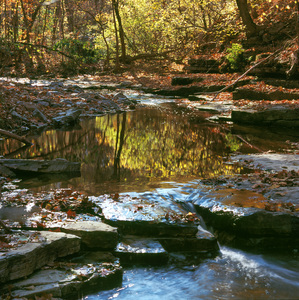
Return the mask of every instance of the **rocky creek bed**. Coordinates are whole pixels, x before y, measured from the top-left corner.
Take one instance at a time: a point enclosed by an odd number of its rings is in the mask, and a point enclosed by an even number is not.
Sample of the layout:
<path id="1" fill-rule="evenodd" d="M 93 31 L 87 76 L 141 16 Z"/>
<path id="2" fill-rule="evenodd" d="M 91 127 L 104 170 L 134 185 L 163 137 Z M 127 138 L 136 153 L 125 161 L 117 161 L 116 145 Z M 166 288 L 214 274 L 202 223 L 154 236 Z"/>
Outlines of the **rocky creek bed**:
<path id="1" fill-rule="evenodd" d="M 120 285 L 122 281 L 122 266 L 133 265 L 161 265 L 176 261 L 176 255 L 185 256 L 186 261 L 216 257 L 219 253 L 218 240 L 222 244 L 257 251 L 281 251 L 294 254 L 298 249 L 299 214 L 298 191 L 299 165 L 298 154 L 269 154 L 236 155 L 231 157 L 231 163 L 237 163 L 253 171 L 243 175 L 202 180 L 199 189 L 189 196 L 187 202 L 180 200 L 175 201 L 171 200 L 159 201 L 146 195 L 113 194 L 98 196 L 85 196 L 79 192 L 66 189 L 34 194 L 28 190 L 17 188 L 18 180 L 3 182 L 0 217 L 12 231 L 6 234 L 2 228 L 1 237 L 0 277 L 2 286 L 1 294 L 16 298 L 20 297 L 27 298 L 46 294 L 56 298 L 79 298 L 93 291 L 112 288 Z M 191 202 L 199 214 L 188 211 Z M 204 229 L 205 225 L 212 226 L 214 234 Z"/>
<path id="2" fill-rule="evenodd" d="M 93 290 L 108 289 L 120 285 L 122 280 L 122 267 L 131 264 L 160 265 L 175 261 L 178 253 L 183 254 L 186 260 L 217 256 L 219 252 L 218 242 L 235 247 L 263 251 L 286 251 L 293 254 L 299 251 L 299 210 L 298 195 L 299 161 L 297 149 L 288 154 L 275 154 L 269 153 L 232 156 L 228 164 L 237 164 L 250 172 L 233 176 L 223 176 L 201 180 L 198 190 L 188 197 L 188 201 L 172 201 L 158 202 L 149 198 L 116 193 L 107 195 L 86 197 L 79 192 L 65 189 L 39 194 L 33 194 L 28 190 L 18 188 L 17 183 L 3 178 L 0 218 L 12 232 L 1 231 L 0 281 L 2 286 L 1 293 L 15 298 L 22 297 L 29 298 L 38 295 L 48 294 L 56 298 L 80 298 Z M 63 94 L 67 88 L 72 95 L 67 101 L 56 95 L 45 107 L 54 109 L 41 110 L 43 104 L 39 103 L 32 108 L 40 112 L 32 119 L 23 117 L 32 110 L 17 111 L 21 107 L 27 106 L 19 103 L 15 111 L 21 118 L 12 116 L 12 126 L 17 122 L 25 128 L 65 127 L 76 124 L 81 117 L 99 115 L 109 112 L 113 113 L 135 108 L 136 103 L 117 91 L 104 99 L 95 90 L 102 89 L 103 85 L 86 82 L 84 88 L 88 89 L 88 98 L 82 87 L 59 82 L 47 85 L 46 96 Z M 214 110 L 218 119 L 224 118 L 234 110 L 234 101 L 228 109 L 227 100 L 221 103 L 208 103 L 209 95 L 194 95 L 200 100 L 196 103 L 185 99 L 179 104 L 194 109 Z M 2 175 L 10 176 L 8 172 L 15 172 L 15 164 L 9 164 L 2 158 Z M 296 112 L 297 100 L 290 100 L 279 111 L 287 109 Z M 107 106 L 90 111 L 89 103 Z M 30 171 L 39 173 L 41 167 L 29 165 Z M 126 84 L 132 87 L 132 83 L 124 83 L 118 86 L 110 85 L 110 89 L 121 88 Z M 287 118 L 296 127 L 297 113 L 293 119 Z M 205 229 L 205 225 L 211 226 L 213 234 Z M 55 92 L 48 94 L 49 87 Z M 4 93 L 10 94 L 8 86 Z M 191 211 L 190 204 L 196 209 Z"/>
<path id="3" fill-rule="evenodd" d="M 10 218 L 5 224 L 14 230 L 5 234 L 2 230 L 1 239 L 0 276 L 2 287 L 1 294 L 6 295 L 10 294 L 14 298 L 50 294 L 54 297 L 67 298 L 71 297 L 78 298 L 94 289 L 98 290 L 110 288 L 117 286 L 121 283 L 122 273 L 121 264 L 138 264 L 155 265 L 166 264 L 173 253 L 182 252 L 186 254 L 202 257 L 216 255 L 219 250 L 216 238 L 200 226 L 200 221 L 194 213 L 187 212 L 174 203 L 161 204 L 125 195 L 106 195 L 98 197 L 81 198 L 80 194 L 66 190 L 60 191 L 60 199 L 57 194 L 30 195 L 27 190 L 16 189 L 13 184 L 9 183 L 4 188 L 2 203 L 10 206 L 1 206 L 0 213 L 2 219 Z M 20 204 L 25 203 L 30 206 L 27 198 L 36 199 L 31 210 L 26 211 Z M 71 205 L 67 211 L 57 211 L 62 202 Z M 77 213 L 88 207 L 93 208 L 89 214 Z"/>

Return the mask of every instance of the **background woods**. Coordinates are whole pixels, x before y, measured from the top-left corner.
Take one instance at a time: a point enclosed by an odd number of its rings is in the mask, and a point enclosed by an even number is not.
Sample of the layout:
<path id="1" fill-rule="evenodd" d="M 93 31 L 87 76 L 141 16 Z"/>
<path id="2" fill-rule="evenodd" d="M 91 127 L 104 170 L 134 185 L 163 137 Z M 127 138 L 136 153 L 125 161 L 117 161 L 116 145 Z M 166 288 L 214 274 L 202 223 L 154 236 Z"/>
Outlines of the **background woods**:
<path id="1" fill-rule="evenodd" d="M 137 59 L 157 59 L 166 58 L 179 63 L 186 57 L 198 54 L 204 49 L 213 45 L 216 51 L 226 49 L 231 42 L 249 40 L 251 44 L 268 45 L 275 46 L 277 40 L 280 44 L 282 39 L 293 39 L 296 35 L 296 23 L 298 12 L 298 1 L 269 0 L 265 1 L 257 0 L 215 1 L 195 0 L 177 0 L 173 1 L 157 0 L 142 0 L 138 1 L 130 0 L 113 0 L 109 1 L 99 0 L 49 0 L 0 0 L 0 69 L 1 73 L 13 70 L 18 73 L 27 72 L 50 72 L 59 66 L 59 70 L 66 73 L 90 70 L 101 70 L 111 66 L 118 69 L 121 63 L 129 63 Z"/>

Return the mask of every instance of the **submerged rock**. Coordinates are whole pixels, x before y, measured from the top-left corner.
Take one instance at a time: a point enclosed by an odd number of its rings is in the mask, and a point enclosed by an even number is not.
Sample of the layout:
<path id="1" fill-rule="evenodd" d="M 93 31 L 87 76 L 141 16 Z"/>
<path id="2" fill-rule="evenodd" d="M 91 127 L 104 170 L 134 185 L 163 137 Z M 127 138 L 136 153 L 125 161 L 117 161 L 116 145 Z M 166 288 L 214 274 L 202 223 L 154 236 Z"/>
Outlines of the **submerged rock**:
<path id="1" fill-rule="evenodd" d="M 15 172 L 24 172 L 47 173 L 80 173 L 81 165 L 79 162 L 70 162 L 65 159 L 57 158 L 53 160 L 42 160 L 20 159 L 0 159 L 0 166 L 3 166 Z"/>
<path id="2" fill-rule="evenodd" d="M 119 257 L 122 263 L 144 264 L 153 265 L 157 265 L 167 263 L 168 259 L 168 254 L 158 241 L 153 239 L 146 238 L 142 238 L 135 236 L 125 236 L 122 240 L 118 245 L 115 254 L 118 258 Z"/>

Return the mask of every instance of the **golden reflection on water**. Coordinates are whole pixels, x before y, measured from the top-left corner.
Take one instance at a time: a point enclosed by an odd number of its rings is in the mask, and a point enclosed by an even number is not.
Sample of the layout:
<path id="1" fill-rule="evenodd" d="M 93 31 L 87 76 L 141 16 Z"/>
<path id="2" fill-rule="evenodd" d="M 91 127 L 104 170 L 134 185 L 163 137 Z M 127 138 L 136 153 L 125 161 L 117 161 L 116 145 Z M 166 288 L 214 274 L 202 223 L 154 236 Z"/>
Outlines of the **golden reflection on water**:
<path id="1" fill-rule="evenodd" d="M 53 159 L 59 157 L 72 161 L 78 161 L 82 163 L 82 175 L 84 183 L 115 181 L 121 182 L 136 181 L 154 182 L 158 181 L 200 178 L 209 178 L 221 175 L 229 175 L 241 171 L 234 166 L 225 164 L 223 156 L 227 155 L 227 135 L 218 126 L 191 123 L 185 115 L 168 115 L 156 109 L 147 109 L 115 115 L 108 115 L 85 121 L 78 127 L 71 131 L 57 130 L 49 130 L 44 132 L 39 136 L 30 137 L 34 145 L 18 152 L 19 142 L 10 139 L 0 142 L 1 155 L 11 158 Z"/>

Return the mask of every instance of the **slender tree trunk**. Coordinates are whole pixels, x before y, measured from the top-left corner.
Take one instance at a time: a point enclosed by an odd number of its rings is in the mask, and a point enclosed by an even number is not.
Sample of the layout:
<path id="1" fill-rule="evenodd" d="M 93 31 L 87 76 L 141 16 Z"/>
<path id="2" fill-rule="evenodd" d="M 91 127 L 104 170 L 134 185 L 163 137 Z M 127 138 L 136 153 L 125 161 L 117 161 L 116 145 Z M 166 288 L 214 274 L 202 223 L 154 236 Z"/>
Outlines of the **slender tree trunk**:
<path id="1" fill-rule="evenodd" d="M 115 15 L 115 11 L 114 9 L 112 10 L 113 14 L 113 19 L 115 31 L 116 45 L 116 54 L 115 65 L 115 69 L 118 70 L 119 68 L 119 46 L 118 33 L 116 19 Z M 114 1 L 112 0 L 112 6 Z"/>
<path id="2" fill-rule="evenodd" d="M 5 19 L 4 24 L 4 34 L 6 40 L 8 37 L 7 32 L 8 32 L 7 28 L 8 24 L 7 15 L 7 0 L 5 0 L 4 3 L 4 21 Z"/>
<path id="3" fill-rule="evenodd" d="M 119 1 L 117 0 L 112 0 L 113 8 L 118 24 L 120 41 L 121 43 L 121 60 L 124 61 L 126 57 L 126 51 L 125 38 L 124 29 L 123 29 L 121 17 L 119 11 Z"/>
<path id="4" fill-rule="evenodd" d="M 65 5 L 66 13 L 68 24 L 69 33 L 70 32 L 74 32 L 74 11 L 69 0 L 65 0 Z"/>
<path id="5" fill-rule="evenodd" d="M 13 41 L 16 42 L 17 42 L 18 38 L 19 26 L 19 21 L 18 17 L 19 19 L 18 12 L 18 3 L 19 5 L 18 1 L 15 8 L 15 12 L 13 16 L 12 27 L 13 25 Z"/>
<path id="6" fill-rule="evenodd" d="M 252 19 L 251 14 L 250 16 L 247 0 L 236 0 L 237 5 L 239 10 L 240 16 L 242 20 L 245 27 L 246 27 L 246 32 L 248 38 L 257 34 L 258 30 L 257 26 Z"/>
<path id="7" fill-rule="evenodd" d="M 126 112 L 124 112 L 122 116 L 123 116 L 122 123 L 122 127 L 119 135 L 117 135 L 117 139 L 116 146 L 117 147 L 119 143 L 119 145 L 118 149 L 115 149 L 114 167 L 114 171 L 112 177 L 113 178 L 119 180 L 120 180 L 120 158 L 121 154 L 125 139 L 124 139 L 126 127 Z M 118 120 L 118 133 L 119 131 L 119 118 Z M 118 140 L 119 138 L 119 142 L 118 144 Z"/>

